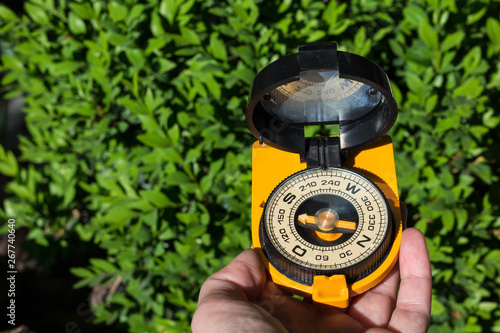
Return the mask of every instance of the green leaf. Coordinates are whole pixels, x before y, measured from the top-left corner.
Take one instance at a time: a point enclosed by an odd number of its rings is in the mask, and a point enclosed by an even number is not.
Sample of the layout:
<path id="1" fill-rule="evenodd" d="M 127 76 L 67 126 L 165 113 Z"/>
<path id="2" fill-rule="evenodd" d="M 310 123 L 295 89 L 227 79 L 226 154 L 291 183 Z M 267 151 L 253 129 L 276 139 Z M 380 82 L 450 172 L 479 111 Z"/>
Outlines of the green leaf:
<path id="1" fill-rule="evenodd" d="M 377 32 L 373 37 L 373 41 L 376 42 L 382 40 L 386 35 L 390 34 L 393 30 L 389 25 L 388 27 L 384 28 L 381 29 L 377 31 Z"/>
<path id="2" fill-rule="evenodd" d="M 335 23 L 335 24 L 331 26 L 329 30 L 329 34 L 334 35 L 339 35 L 346 31 L 350 26 L 356 23 L 356 21 L 351 19 L 344 19 L 336 22 Z"/>
<path id="3" fill-rule="evenodd" d="M 468 15 L 466 20 L 466 24 L 470 25 L 475 23 L 481 19 L 486 13 L 488 9 L 489 8 L 485 6 L 478 11 L 472 14 Z"/>
<path id="4" fill-rule="evenodd" d="M 455 222 L 455 218 L 453 212 L 450 210 L 445 210 L 443 213 L 442 218 L 443 224 L 446 230 L 450 232 L 453 230 Z"/>
<path id="5" fill-rule="evenodd" d="M 114 22 L 118 22 L 122 21 L 127 17 L 127 13 L 128 11 L 127 7 L 120 3 L 115 1 L 113 1 L 108 3 L 108 8 L 109 14 L 111 18 Z"/>
<path id="6" fill-rule="evenodd" d="M 179 141 L 180 135 L 180 129 L 178 125 L 179 124 L 176 124 L 169 128 L 167 132 L 170 139 L 173 144 L 175 144 Z"/>
<path id="7" fill-rule="evenodd" d="M 497 19 L 490 17 L 489 17 L 486 22 L 487 34 L 490 40 L 495 46 L 499 47 L 500 45 L 500 23 Z"/>
<path id="8" fill-rule="evenodd" d="M 91 264 L 92 265 L 100 270 L 101 270 L 107 273 L 113 273 L 117 271 L 117 268 L 112 264 L 110 262 L 103 259 L 97 258 L 92 258 L 89 260 Z"/>
<path id="9" fill-rule="evenodd" d="M 155 37 L 164 36 L 166 33 L 165 29 L 164 29 L 162 24 L 161 19 L 157 12 L 156 11 L 151 14 L 151 18 L 150 25 L 151 32 Z"/>
<path id="10" fill-rule="evenodd" d="M 51 75 L 57 76 L 61 76 L 70 74 L 72 73 L 81 67 L 80 63 L 76 61 L 72 61 L 68 60 L 53 64 L 49 67 L 49 71 Z"/>
<path id="11" fill-rule="evenodd" d="M 3 64 L 4 68 L 20 71 L 24 71 L 24 66 L 21 60 L 20 61 L 17 57 L 6 55 L 1 55 L 0 59 Z"/>
<path id="12" fill-rule="evenodd" d="M 405 73 L 405 76 L 406 82 L 411 91 L 418 93 L 423 89 L 424 84 L 420 77 L 415 74 L 415 73 L 409 71 Z"/>
<path id="13" fill-rule="evenodd" d="M 200 45 L 201 41 L 197 33 L 193 30 L 189 28 L 185 27 L 180 27 L 181 35 L 179 36 L 175 36 L 173 37 L 176 42 L 179 46 L 194 45 Z"/>
<path id="14" fill-rule="evenodd" d="M 186 184 L 191 182 L 190 178 L 183 172 L 179 171 L 177 171 L 173 173 L 168 175 L 165 180 L 166 183 L 171 186 Z"/>
<path id="15" fill-rule="evenodd" d="M 18 165 L 17 160 L 13 153 L 10 151 L 5 152 L 2 146 L 0 146 L 0 173 L 10 177 L 14 177 L 17 175 L 18 171 Z"/>
<path id="16" fill-rule="evenodd" d="M 32 239 L 38 244 L 45 247 L 49 245 L 49 243 L 44 233 L 41 229 L 36 228 L 31 230 L 30 231 L 27 236 L 27 239 Z"/>
<path id="17" fill-rule="evenodd" d="M 87 19 L 86 20 L 91 18 L 91 13 L 89 10 L 90 6 L 88 4 L 82 3 L 70 2 L 68 5 L 71 10 L 77 15 L 83 19 Z"/>
<path id="18" fill-rule="evenodd" d="M 462 31 L 458 31 L 453 33 L 446 36 L 446 37 L 441 44 L 441 51 L 443 52 L 447 51 L 452 48 L 459 48 L 461 43 L 465 37 L 465 33 Z"/>
<path id="19" fill-rule="evenodd" d="M 483 182 L 487 184 L 491 184 L 494 179 L 493 180 L 492 172 L 490 166 L 484 163 L 478 162 L 480 163 L 474 162 L 476 163 L 472 163 L 469 167 L 471 172 L 480 178 Z"/>
<path id="20" fill-rule="evenodd" d="M 127 208 L 118 206 L 114 206 L 103 216 L 103 220 L 110 223 L 113 229 L 123 228 L 131 219 L 135 217 L 138 213 Z"/>
<path id="21" fill-rule="evenodd" d="M 139 191 L 140 196 L 154 205 L 159 208 L 164 208 L 170 205 L 171 201 L 168 199 L 166 195 L 159 191 L 153 190 L 141 190 L 143 191 Z"/>
<path id="22" fill-rule="evenodd" d="M 168 147 L 168 142 L 166 138 L 158 134 L 157 132 L 149 131 L 149 132 L 142 134 L 138 135 L 137 138 L 139 141 L 151 147 L 156 148 L 161 148 Z"/>
<path id="23" fill-rule="evenodd" d="M 135 303 L 127 298 L 124 294 L 119 293 L 115 293 L 111 295 L 109 301 L 110 303 L 122 305 L 125 308 L 132 308 L 135 304 Z"/>
<path id="24" fill-rule="evenodd" d="M 160 67 L 158 71 L 160 73 L 164 73 L 169 71 L 177 67 L 177 64 L 174 62 L 167 59 L 159 58 L 161 59 L 157 59 L 158 63 Z"/>
<path id="25" fill-rule="evenodd" d="M 392 39 L 390 40 L 389 41 L 389 45 L 393 53 L 397 56 L 403 59 L 405 52 L 402 46 L 396 40 Z"/>
<path id="26" fill-rule="evenodd" d="M 479 96 L 482 92 L 484 90 L 484 86 L 482 85 L 481 84 L 478 78 L 469 78 L 468 80 L 463 83 L 453 91 L 453 95 L 454 97 L 458 96 L 462 96 L 471 98 L 475 98 Z"/>
<path id="27" fill-rule="evenodd" d="M 70 272 L 74 275 L 78 277 L 83 278 L 91 277 L 95 274 L 93 272 L 85 268 L 81 267 L 73 267 L 75 268 L 70 268 Z"/>
<path id="28" fill-rule="evenodd" d="M 221 86 L 214 78 L 210 76 L 205 79 L 205 84 L 209 91 L 209 92 L 214 99 L 218 100 L 222 97 L 221 92 Z"/>
<path id="29" fill-rule="evenodd" d="M 435 95 L 430 96 L 428 100 L 426 101 L 425 108 L 427 112 L 432 112 L 436 106 L 439 98 L 437 94 L 433 94 Z"/>
<path id="30" fill-rule="evenodd" d="M 159 13 L 165 17 L 168 21 L 170 25 L 173 25 L 175 16 L 178 8 L 178 2 L 175 0 L 162 0 L 160 4 L 159 11 Z"/>
<path id="31" fill-rule="evenodd" d="M 477 67 L 478 67 L 481 61 L 481 49 L 479 46 L 475 46 L 465 55 L 461 63 L 461 65 L 465 70 L 467 74 L 469 73 Z"/>
<path id="32" fill-rule="evenodd" d="M 115 32 L 111 31 L 105 36 L 107 37 L 107 41 L 112 45 L 126 48 L 126 53 L 131 51 L 134 52 L 133 49 L 127 48 L 132 44 L 129 37 L 125 35 Z"/>
<path id="33" fill-rule="evenodd" d="M 13 193 L 21 198 L 27 199 L 31 202 L 35 202 L 36 198 L 35 194 L 28 186 L 24 185 L 14 182 L 10 182 L 6 187 L 7 191 Z"/>
<path id="34" fill-rule="evenodd" d="M 86 242 L 90 241 L 92 238 L 94 234 L 94 233 L 91 229 L 91 228 L 80 225 L 82 224 L 78 224 L 75 226 L 75 230 L 80 238 L 82 240 Z"/>
<path id="35" fill-rule="evenodd" d="M 497 302 L 485 301 L 479 303 L 479 309 L 481 312 L 490 313 L 497 309 L 499 307 Z"/>
<path id="36" fill-rule="evenodd" d="M 307 37 L 307 42 L 310 43 L 315 42 L 321 40 L 326 37 L 326 32 L 321 30 L 317 30 L 313 32 Z"/>
<path id="37" fill-rule="evenodd" d="M 283 13 L 289 9 L 292 3 L 292 0 L 283 0 L 285 1 L 281 1 L 281 3 L 277 11 L 278 14 L 282 14 Z"/>
<path id="38" fill-rule="evenodd" d="M 127 58 L 132 65 L 135 65 L 139 63 L 144 60 L 144 56 L 142 50 L 133 48 L 135 49 L 128 48 L 125 52 Z"/>
<path id="39" fill-rule="evenodd" d="M 143 17 L 144 19 L 144 16 L 140 16 L 144 13 L 145 6 L 141 4 L 137 4 L 133 5 L 126 19 L 126 24 L 128 27 L 132 27 L 134 22 L 138 23 L 140 18 Z"/>
<path id="40" fill-rule="evenodd" d="M 161 49 L 171 40 L 167 37 L 165 36 L 162 38 L 152 38 L 148 39 L 148 45 L 145 51 L 145 55 L 147 56 L 153 53 L 157 52 L 161 52 Z M 167 60 L 162 58 L 161 58 L 159 59 L 155 59 L 158 60 Z"/>
<path id="41" fill-rule="evenodd" d="M 68 16 L 68 25 L 71 32 L 76 35 L 80 34 L 84 34 L 88 31 L 87 30 L 85 23 L 81 18 L 71 12 L 70 12 Z"/>
<path id="42" fill-rule="evenodd" d="M 420 38 L 424 41 L 427 46 L 433 50 L 438 50 L 439 48 L 439 41 L 437 32 L 426 22 L 420 24 L 418 31 Z"/>
<path id="43" fill-rule="evenodd" d="M 498 249 L 493 249 L 486 255 L 484 259 L 484 263 L 487 265 L 491 265 L 492 266 L 500 273 L 500 250 Z"/>
<path id="44" fill-rule="evenodd" d="M 94 42 L 89 40 L 86 40 L 82 43 L 90 50 L 95 51 L 101 53 L 101 52 L 105 52 L 105 49 L 100 45 Z"/>
<path id="45" fill-rule="evenodd" d="M 9 21 L 17 21 L 18 19 L 18 18 L 14 12 L 10 9 L 4 5 L 1 5 L 0 3 L 0 17 L 2 20 Z"/>
<path id="46" fill-rule="evenodd" d="M 208 48 L 207 48 L 210 53 L 210 54 L 214 56 L 214 58 L 221 60 L 225 62 L 227 61 L 227 56 L 226 47 L 222 40 L 221 40 L 217 37 L 220 36 L 216 33 L 212 33 L 210 37 L 210 42 Z"/>
<path id="47" fill-rule="evenodd" d="M 62 207 L 65 208 L 66 208 L 72 203 L 75 198 L 76 194 L 76 189 L 74 185 L 75 184 L 68 184 L 70 185 L 66 186 L 63 197 Z"/>
<path id="48" fill-rule="evenodd" d="M 483 124 L 489 128 L 496 128 L 500 123 L 500 115 L 496 115 L 495 117 L 495 111 L 491 109 L 489 110 L 483 114 L 482 121 L 483 119 Z"/>
<path id="49" fill-rule="evenodd" d="M 147 109 L 140 101 L 133 100 L 129 98 L 125 97 L 123 97 L 118 100 L 120 104 L 132 112 L 136 114 L 141 115 L 141 114 L 146 115 L 148 114 Z"/>
<path id="50" fill-rule="evenodd" d="M 413 27 L 417 28 L 424 24 L 428 25 L 428 19 L 427 14 L 422 8 L 415 6 L 410 5 L 403 8 L 403 14 L 406 20 L 408 20 L 413 26 Z"/>
<path id="51" fill-rule="evenodd" d="M 231 48 L 231 49 L 235 56 L 240 57 L 247 65 L 252 66 L 255 64 L 255 55 L 253 50 L 251 46 L 247 45 L 243 45 L 235 48 Z"/>
<path id="52" fill-rule="evenodd" d="M 176 236 L 176 234 L 174 230 L 170 229 L 167 229 L 163 231 L 158 237 L 159 240 L 165 240 L 174 239 Z"/>
<path id="53" fill-rule="evenodd" d="M 46 13 L 44 9 L 29 2 L 26 2 L 24 6 L 26 13 L 31 17 L 33 21 L 41 25 L 47 25 L 49 22 L 49 18 Z"/>

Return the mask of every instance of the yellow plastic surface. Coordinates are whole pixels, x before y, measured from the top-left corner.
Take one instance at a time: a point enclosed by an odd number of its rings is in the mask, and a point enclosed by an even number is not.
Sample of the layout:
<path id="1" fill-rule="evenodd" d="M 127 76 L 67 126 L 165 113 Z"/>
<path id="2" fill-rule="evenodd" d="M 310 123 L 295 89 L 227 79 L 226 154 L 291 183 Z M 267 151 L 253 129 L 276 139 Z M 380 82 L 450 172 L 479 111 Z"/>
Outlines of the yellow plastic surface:
<path id="1" fill-rule="evenodd" d="M 324 276 L 315 276 L 313 284 L 312 292 L 312 297 L 313 301 L 320 303 L 332 305 L 337 307 L 344 308 L 348 306 L 349 302 L 349 290 L 347 285 L 345 275 L 334 275 L 330 277 Z"/>
<path id="2" fill-rule="evenodd" d="M 306 297 L 312 297 L 315 302 L 343 308 L 347 307 L 349 303 L 349 298 L 345 302 L 345 284 L 339 283 L 339 275 L 332 276 L 332 283 L 329 277 L 316 277 L 312 286 L 308 286 L 289 279 L 274 268 L 266 259 L 259 240 L 259 226 L 263 211 L 263 203 L 278 184 L 290 175 L 306 168 L 306 164 L 300 162 L 300 155 L 283 151 L 267 146 L 261 146 L 258 141 L 253 144 L 252 195 L 252 240 L 254 248 L 259 250 L 274 282 L 293 293 Z M 396 227 L 396 237 L 392 247 L 386 259 L 379 268 L 363 279 L 347 286 L 348 292 L 348 297 L 352 297 L 365 292 L 376 285 L 385 278 L 397 262 L 402 232 L 401 216 L 392 142 L 388 135 L 367 146 L 349 153 L 347 161 L 342 166 L 356 171 L 374 181 L 384 194 L 391 208 Z"/>

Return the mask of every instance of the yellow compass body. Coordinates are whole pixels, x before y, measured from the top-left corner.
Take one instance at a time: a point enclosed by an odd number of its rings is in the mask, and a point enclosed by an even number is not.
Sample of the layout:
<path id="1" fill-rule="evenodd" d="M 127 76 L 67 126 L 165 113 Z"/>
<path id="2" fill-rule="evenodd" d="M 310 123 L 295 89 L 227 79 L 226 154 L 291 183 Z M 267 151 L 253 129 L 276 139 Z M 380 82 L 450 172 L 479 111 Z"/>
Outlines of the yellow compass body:
<path id="1" fill-rule="evenodd" d="M 273 281 L 278 285 L 296 294 L 312 298 L 315 302 L 343 308 L 348 306 L 350 298 L 371 289 L 388 274 L 397 261 L 402 231 L 402 227 L 392 143 L 386 132 L 392 127 L 397 115 L 397 107 L 386 75 L 378 66 L 362 57 L 336 50 L 336 44 L 318 43 L 301 46 L 298 53 L 276 61 L 262 70 L 255 79 L 246 113 L 247 126 L 259 140 L 253 145 L 252 198 L 252 240 L 254 248 L 260 252 Z M 338 124 L 339 134 L 325 137 L 305 137 L 305 127 L 320 124 Z"/>
<path id="2" fill-rule="evenodd" d="M 273 191 L 283 180 L 296 173 L 306 169 L 306 164 L 301 162 L 299 155 L 286 152 L 255 142 L 253 146 L 252 175 L 252 235 L 253 245 L 261 254 L 274 282 L 295 294 L 307 297 L 311 297 L 317 302 L 343 308 L 349 305 L 349 298 L 361 294 L 378 284 L 390 271 L 397 261 L 402 231 L 401 217 L 395 167 L 391 137 L 385 136 L 377 142 L 357 151 L 352 151 L 346 165 L 350 169 L 372 180 L 383 194 L 389 206 L 394 222 L 394 239 L 390 250 L 380 266 L 366 277 L 349 285 L 343 275 L 318 275 L 311 286 L 291 279 L 276 269 L 269 261 L 263 252 L 259 234 L 264 207 L 269 197 Z"/>

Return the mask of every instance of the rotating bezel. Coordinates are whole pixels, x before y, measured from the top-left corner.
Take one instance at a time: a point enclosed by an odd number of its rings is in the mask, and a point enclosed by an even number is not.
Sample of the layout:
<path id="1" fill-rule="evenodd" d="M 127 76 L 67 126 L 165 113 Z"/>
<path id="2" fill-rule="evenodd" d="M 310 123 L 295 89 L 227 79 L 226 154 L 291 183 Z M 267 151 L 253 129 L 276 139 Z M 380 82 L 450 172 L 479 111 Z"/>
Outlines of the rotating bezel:
<path id="1" fill-rule="evenodd" d="M 300 177 L 304 174 L 315 172 L 315 169 L 306 169 L 298 172 L 288 177 L 279 184 L 272 192 L 264 208 L 264 212 L 262 215 L 259 230 L 260 243 L 268 261 L 281 273 L 292 280 L 309 286 L 313 283 L 315 275 L 325 275 L 329 276 L 337 274 L 344 274 L 349 284 L 353 283 L 362 279 L 377 269 L 390 251 L 395 235 L 394 221 L 390 207 L 382 191 L 371 180 L 355 171 L 342 168 L 330 168 L 326 170 L 352 174 L 366 182 L 367 185 L 378 192 L 377 195 L 382 199 L 384 208 L 387 215 L 387 224 L 386 229 L 381 241 L 376 248 L 372 250 L 370 254 L 355 264 L 334 269 L 320 269 L 308 267 L 297 263 L 290 259 L 290 256 L 283 254 L 271 240 L 272 236 L 268 232 L 266 226 L 269 208 L 273 203 L 276 193 L 284 186 L 288 183 L 292 182 Z M 353 237 L 351 243 L 357 241 L 356 237 L 362 232 L 361 228 Z"/>

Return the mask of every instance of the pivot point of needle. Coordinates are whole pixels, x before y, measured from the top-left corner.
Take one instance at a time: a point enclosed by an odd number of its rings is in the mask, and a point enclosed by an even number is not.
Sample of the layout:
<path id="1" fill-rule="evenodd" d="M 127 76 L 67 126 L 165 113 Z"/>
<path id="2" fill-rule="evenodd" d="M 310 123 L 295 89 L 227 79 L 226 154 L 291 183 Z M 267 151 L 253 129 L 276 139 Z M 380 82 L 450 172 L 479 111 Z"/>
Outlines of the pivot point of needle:
<path id="1" fill-rule="evenodd" d="M 324 208 L 317 211 L 314 217 L 314 220 L 319 229 L 323 231 L 328 231 L 334 228 L 337 224 L 339 220 L 339 214 L 334 210 L 330 208 Z"/>

